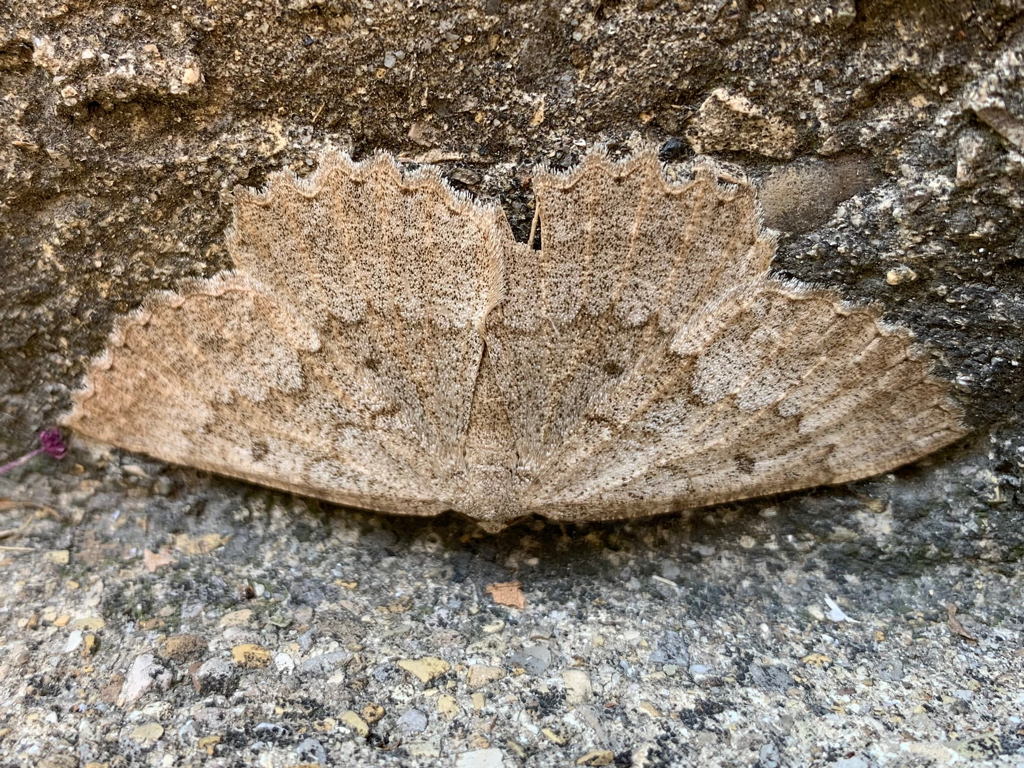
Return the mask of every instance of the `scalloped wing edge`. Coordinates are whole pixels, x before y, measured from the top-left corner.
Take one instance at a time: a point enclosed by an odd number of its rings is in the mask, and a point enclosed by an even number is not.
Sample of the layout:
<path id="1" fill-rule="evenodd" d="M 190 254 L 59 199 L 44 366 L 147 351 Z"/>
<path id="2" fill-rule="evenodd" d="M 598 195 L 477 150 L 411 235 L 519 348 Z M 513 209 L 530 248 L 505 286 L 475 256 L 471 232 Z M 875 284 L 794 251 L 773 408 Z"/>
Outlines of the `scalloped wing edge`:
<path id="1" fill-rule="evenodd" d="M 956 428 L 960 431 L 956 439 L 970 433 L 964 424 L 964 413 L 962 408 L 951 396 L 949 382 L 935 373 L 938 351 L 933 346 L 919 340 L 909 327 L 884 321 L 884 308 L 877 302 L 860 303 L 845 299 L 832 289 L 792 278 L 782 279 L 769 276 L 768 281 L 780 287 L 787 296 L 795 300 L 814 298 L 830 301 L 838 313 L 845 316 L 862 315 L 873 321 L 882 336 L 899 338 L 906 343 L 907 359 L 925 365 L 926 382 L 947 387 L 946 402 L 948 407 L 943 409 L 954 418 Z"/>
<path id="2" fill-rule="evenodd" d="M 435 165 L 422 165 L 412 170 L 405 169 L 392 154 L 379 149 L 363 160 L 355 161 L 347 151 L 327 147 L 321 155 L 319 165 L 308 175 L 300 176 L 290 169 L 283 169 L 270 174 L 265 185 L 258 189 L 238 185 L 225 196 L 232 205 L 231 220 L 225 232 L 225 247 L 232 256 L 238 247 L 237 222 L 239 204 L 244 201 L 268 208 L 284 190 L 293 190 L 310 199 L 318 197 L 323 191 L 331 174 L 337 171 L 363 182 L 378 168 L 384 169 L 400 190 L 413 191 L 425 188 L 435 191 L 452 212 L 486 221 L 492 231 L 487 241 L 492 291 L 477 322 L 477 330 L 482 332 L 488 314 L 501 301 L 505 291 L 504 248 L 512 233 L 507 217 L 496 201 L 480 201 L 467 192 L 453 188 Z"/>
<path id="3" fill-rule="evenodd" d="M 183 281 L 177 291 L 161 290 L 150 293 L 137 308 L 116 318 L 103 350 L 92 358 L 87 366 L 82 386 L 72 392 L 72 406 L 59 420 L 59 425 L 77 430 L 76 424 L 84 415 L 87 402 L 97 394 L 94 379 L 96 373 L 106 371 L 113 367 L 118 351 L 125 346 L 127 333 L 130 329 L 144 327 L 149 324 L 156 310 L 168 307 L 174 309 L 180 308 L 191 298 L 197 296 L 219 297 L 231 292 L 239 292 L 271 294 L 256 281 L 247 275 L 231 270 L 224 270 L 208 278 L 190 278 Z M 309 328 L 313 335 L 314 342 L 304 347 L 308 351 L 316 351 L 319 347 L 319 339 L 314 330 Z M 281 307 L 303 325 L 307 326 L 288 307 Z"/>

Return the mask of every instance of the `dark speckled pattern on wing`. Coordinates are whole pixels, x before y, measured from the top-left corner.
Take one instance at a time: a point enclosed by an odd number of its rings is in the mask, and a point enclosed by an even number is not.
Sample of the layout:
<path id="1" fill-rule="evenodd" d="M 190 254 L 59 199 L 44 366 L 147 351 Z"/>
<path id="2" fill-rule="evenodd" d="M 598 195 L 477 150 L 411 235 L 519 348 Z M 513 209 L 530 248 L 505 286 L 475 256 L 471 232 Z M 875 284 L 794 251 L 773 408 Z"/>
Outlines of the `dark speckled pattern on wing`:
<path id="1" fill-rule="evenodd" d="M 846 306 L 834 294 L 774 280 L 767 273 L 775 242 L 762 231 L 752 185 L 698 162 L 686 184 L 668 183 L 653 150 L 617 164 L 594 152 L 569 174 L 538 172 L 534 178 L 543 247 L 516 243 L 501 211 L 452 192 L 432 169 L 406 175 L 384 154 L 358 165 L 343 155 L 327 154 L 311 180 L 276 175 L 264 193 L 238 191 L 228 244 L 237 270 L 158 296 L 116 326 L 106 351 L 94 364 L 66 422 L 85 436 L 164 459 L 354 506 L 401 514 L 435 514 L 451 508 L 494 526 L 531 512 L 566 520 L 628 518 L 866 477 L 915 460 L 965 434 L 956 408 L 905 330 L 883 326 L 873 310 Z"/>

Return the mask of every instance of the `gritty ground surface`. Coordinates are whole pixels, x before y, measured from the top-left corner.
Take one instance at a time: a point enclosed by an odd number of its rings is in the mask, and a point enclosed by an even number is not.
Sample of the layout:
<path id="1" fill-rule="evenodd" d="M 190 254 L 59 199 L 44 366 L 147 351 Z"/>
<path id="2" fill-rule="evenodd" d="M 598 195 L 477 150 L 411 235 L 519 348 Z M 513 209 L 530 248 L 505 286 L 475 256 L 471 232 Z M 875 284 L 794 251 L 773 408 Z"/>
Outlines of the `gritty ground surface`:
<path id="1" fill-rule="evenodd" d="M 532 214 L 529 169 L 538 161 L 568 168 L 594 142 L 621 154 L 641 141 L 658 143 L 668 163 L 706 152 L 762 184 L 767 224 L 781 232 L 776 270 L 875 303 L 933 348 L 940 373 L 953 381 L 973 436 L 926 462 L 874 480 L 642 524 L 565 528 L 531 521 L 491 537 L 458 518 L 413 522 L 332 509 L 116 452 L 35 461 L 0 480 L 0 765 L 458 765 L 464 768 L 560 765 L 910 766 L 1024 764 L 1022 465 L 1024 461 L 1024 225 L 1024 3 L 1014 0 L 627 1 L 398 3 L 328 0 L 139 2 L 13 0 L 0 8 L 0 456 L 16 456 L 59 416 L 117 316 L 151 292 L 231 266 L 222 241 L 229 210 L 222 193 L 286 167 L 304 174 L 325 145 L 437 164 L 454 186 L 503 203 L 518 237 L 525 238 Z M 497 604 L 487 585 L 520 581 L 524 607 Z"/>
<path id="2" fill-rule="evenodd" d="M 589 756 L 593 765 L 867 766 L 1014 765 L 1024 764 L 1024 597 L 1016 563 L 972 521 L 950 516 L 928 522 L 946 531 L 942 541 L 928 542 L 905 485 L 921 493 L 922 478 L 876 481 L 866 488 L 868 499 L 838 503 L 827 493 L 715 511 L 689 523 L 670 516 L 647 524 L 567 528 L 532 521 L 490 536 L 463 520 L 413 521 L 325 509 L 279 494 L 221 485 L 219 497 L 186 491 L 193 483 L 185 469 L 161 475 L 155 492 L 146 465 L 127 464 L 118 480 L 70 482 L 43 507 L 12 505 L 3 511 L 4 527 L 22 526 L 18 551 L 5 551 L 1 674 L 0 765 L 352 765 L 565 766 Z M 965 480 L 948 469 L 927 481 L 951 491 Z M 45 476 L 26 480 L 19 492 L 33 497 L 51 487 Z M 523 603 L 515 607 L 520 590 L 494 594 L 487 587 L 518 581 Z"/>

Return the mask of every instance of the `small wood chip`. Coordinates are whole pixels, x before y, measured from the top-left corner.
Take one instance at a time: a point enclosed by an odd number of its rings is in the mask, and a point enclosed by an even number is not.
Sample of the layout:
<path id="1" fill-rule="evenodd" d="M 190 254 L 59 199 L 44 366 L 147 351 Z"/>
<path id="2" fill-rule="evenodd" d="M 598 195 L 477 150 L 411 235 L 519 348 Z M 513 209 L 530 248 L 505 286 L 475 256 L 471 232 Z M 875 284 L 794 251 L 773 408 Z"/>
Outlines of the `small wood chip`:
<path id="1" fill-rule="evenodd" d="M 70 552 L 65 549 L 63 550 L 52 550 L 46 553 L 46 556 L 49 561 L 55 564 L 64 565 L 68 564 L 70 560 Z"/>
<path id="2" fill-rule="evenodd" d="M 188 534 L 175 534 L 174 539 L 174 547 L 188 555 L 206 555 L 227 543 L 230 537 L 215 533 L 211 533 L 194 537 Z"/>
<path id="3" fill-rule="evenodd" d="M 519 581 L 513 581 L 509 582 L 501 582 L 489 584 L 486 589 L 496 604 L 512 607 L 522 610 L 525 608 L 525 598 Z"/>
<path id="4" fill-rule="evenodd" d="M 604 766 L 611 765 L 614 760 L 614 754 L 609 750 L 593 750 L 583 755 L 576 760 L 576 765 L 583 766 Z"/>
<path id="5" fill-rule="evenodd" d="M 162 549 L 156 552 L 146 549 L 143 554 L 143 565 L 147 572 L 151 573 L 155 572 L 158 568 L 172 564 L 174 562 L 174 558 L 167 549 Z"/>
<path id="6" fill-rule="evenodd" d="M 546 728 L 542 728 L 542 734 L 550 741 L 556 744 L 561 745 L 566 744 L 567 740 L 553 729 L 545 727 Z"/>
<path id="7" fill-rule="evenodd" d="M 958 609 L 956 605 L 952 603 L 946 603 L 947 617 L 947 622 L 948 626 L 952 632 L 970 642 L 977 643 L 979 639 L 964 627 L 956 617 Z"/>

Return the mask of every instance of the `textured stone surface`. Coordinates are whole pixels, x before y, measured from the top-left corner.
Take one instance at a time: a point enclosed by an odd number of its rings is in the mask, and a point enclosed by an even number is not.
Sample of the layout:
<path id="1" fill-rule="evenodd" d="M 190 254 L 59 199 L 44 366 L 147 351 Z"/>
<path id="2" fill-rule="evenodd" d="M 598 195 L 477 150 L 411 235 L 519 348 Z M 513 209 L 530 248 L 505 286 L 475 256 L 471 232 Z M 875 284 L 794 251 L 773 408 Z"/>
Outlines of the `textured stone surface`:
<path id="1" fill-rule="evenodd" d="M 54 756 L 119 765 L 160 765 L 168 755 L 187 765 L 412 765 L 454 764 L 460 755 L 494 749 L 506 766 L 565 766 L 593 753 L 611 753 L 613 765 L 823 765 L 859 758 L 865 765 L 934 766 L 973 758 L 985 765 L 1018 765 L 1024 751 L 1021 586 L 1017 563 L 907 543 L 920 535 L 890 480 L 868 488 L 885 506 L 813 494 L 776 506 L 711 511 L 693 524 L 673 517 L 621 526 L 561 527 L 536 521 L 491 536 L 460 520 L 406 520 L 330 509 L 234 484 L 221 499 L 180 491 L 193 513 L 179 516 L 174 501 L 137 492 L 90 488 L 62 494 L 62 513 L 16 512 L 30 523 L 18 543 L 34 550 L 2 553 L 11 588 L 0 594 L 2 626 L 0 765 L 37 765 Z M 75 620 L 100 613 L 106 620 L 95 652 L 69 642 Z M 524 610 L 495 603 L 486 586 L 515 577 L 528 597 Z M 189 654 L 154 658 L 179 637 L 202 637 Z M 40 559 L 36 551 L 62 544 L 72 549 L 66 565 Z M 932 521 L 953 538 L 970 539 L 968 527 L 947 517 Z M 165 550 L 170 561 L 149 573 L 141 555 L 144 548 Z M 215 531 L 225 542 L 209 552 L 187 547 L 191 540 Z M 22 490 L 42 491 L 44 478 Z"/>
<path id="2" fill-rule="evenodd" d="M 779 271 L 879 305 L 936 349 L 974 430 L 973 436 L 921 465 L 857 484 L 616 528 L 524 524 L 489 538 L 456 518 L 414 523 L 331 509 L 117 453 L 40 458 L 1 479 L 0 701 L 0 765 L 151 764 L 430 764 L 495 749 L 505 765 L 567 765 L 590 755 L 622 765 L 868 765 L 1015 764 L 1022 750 L 1021 470 L 1022 344 L 1021 2 L 873 0 L 796 3 L 691 1 L 438 4 L 425 8 L 328 0 L 249 3 L 124 4 L 17 0 L 0 6 L 0 446 L 12 457 L 33 447 L 34 431 L 52 424 L 114 319 L 152 291 L 226 268 L 224 192 L 286 166 L 303 173 L 326 144 L 440 163 L 452 183 L 505 205 L 518 238 L 525 240 L 533 213 L 527 169 L 540 161 L 570 167 L 587 144 L 602 141 L 618 152 L 636 138 L 660 142 L 666 161 L 689 157 L 695 116 L 717 88 L 744 100 L 794 132 L 783 136 L 792 160 L 764 154 L 769 146 L 727 138 L 714 151 L 758 179 L 784 179 L 778 199 L 811 175 L 824 191 L 819 206 L 777 212 Z M 162 677 L 130 705 L 116 703 L 135 659 L 157 657 Z M 204 659 L 161 659 L 165 639 L 185 633 L 209 639 Z M 426 685 L 402 671 L 399 659 L 442 658 L 451 670 Z M 523 583 L 525 610 L 493 604 L 485 586 L 514 579 Z M 271 654 L 267 667 L 235 666 L 230 649 L 249 643 Z M 363 737 L 341 721 L 369 704 L 386 710 Z M 540 647 L 550 655 L 545 670 L 515 674 L 512 657 Z M 471 692 L 467 672 L 472 665 L 502 667 L 507 676 Z M 579 703 L 576 674 L 571 701 L 563 672 L 586 672 L 592 695 Z M 218 622 L 240 609 L 252 611 L 247 621 Z"/>

